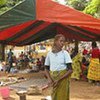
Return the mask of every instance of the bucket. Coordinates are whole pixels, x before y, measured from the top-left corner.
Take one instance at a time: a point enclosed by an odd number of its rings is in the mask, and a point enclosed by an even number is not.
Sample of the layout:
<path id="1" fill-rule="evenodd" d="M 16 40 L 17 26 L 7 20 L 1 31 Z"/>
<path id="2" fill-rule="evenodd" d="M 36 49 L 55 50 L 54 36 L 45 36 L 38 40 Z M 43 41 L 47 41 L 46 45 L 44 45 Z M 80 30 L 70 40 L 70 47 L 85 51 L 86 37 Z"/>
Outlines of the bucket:
<path id="1" fill-rule="evenodd" d="M 3 99 L 9 98 L 10 96 L 10 91 L 9 87 L 1 87 L 0 90 L 0 95 L 1 95 Z"/>

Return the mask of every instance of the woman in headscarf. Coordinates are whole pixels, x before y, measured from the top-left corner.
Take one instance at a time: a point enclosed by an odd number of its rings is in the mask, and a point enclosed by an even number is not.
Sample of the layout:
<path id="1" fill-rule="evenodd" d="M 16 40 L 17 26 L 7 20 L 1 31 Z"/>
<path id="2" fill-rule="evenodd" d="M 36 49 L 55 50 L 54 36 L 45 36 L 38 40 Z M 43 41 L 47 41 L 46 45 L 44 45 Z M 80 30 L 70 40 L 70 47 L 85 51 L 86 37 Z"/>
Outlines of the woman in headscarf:
<path id="1" fill-rule="evenodd" d="M 88 71 L 87 79 L 88 77 L 88 79 L 93 81 L 96 85 L 100 85 L 100 50 L 97 46 L 97 44 L 94 40 L 94 42 L 92 42 L 92 50 L 90 52 L 91 56 L 90 63 Z"/>

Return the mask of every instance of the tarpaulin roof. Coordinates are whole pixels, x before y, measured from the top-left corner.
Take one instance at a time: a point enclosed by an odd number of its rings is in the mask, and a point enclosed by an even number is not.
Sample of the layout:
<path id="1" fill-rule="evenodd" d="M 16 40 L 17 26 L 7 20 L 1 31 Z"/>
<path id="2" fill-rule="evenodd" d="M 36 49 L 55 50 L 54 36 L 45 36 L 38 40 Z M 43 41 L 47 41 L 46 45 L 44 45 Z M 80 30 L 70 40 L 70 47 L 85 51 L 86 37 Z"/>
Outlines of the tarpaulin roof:
<path id="1" fill-rule="evenodd" d="M 62 5 L 50 0 L 25 0 L 23 2 L 7 12 L 0 16 L 0 42 L 5 44 L 18 45 L 25 45 L 32 44 L 38 42 L 54 37 L 55 35 L 60 33 L 65 35 L 67 39 L 71 40 L 75 39 L 76 40 L 90 41 L 91 40 L 100 40 L 100 20 L 92 17 L 93 16 L 87 15 L 85 14 L 67 6 Z"/>

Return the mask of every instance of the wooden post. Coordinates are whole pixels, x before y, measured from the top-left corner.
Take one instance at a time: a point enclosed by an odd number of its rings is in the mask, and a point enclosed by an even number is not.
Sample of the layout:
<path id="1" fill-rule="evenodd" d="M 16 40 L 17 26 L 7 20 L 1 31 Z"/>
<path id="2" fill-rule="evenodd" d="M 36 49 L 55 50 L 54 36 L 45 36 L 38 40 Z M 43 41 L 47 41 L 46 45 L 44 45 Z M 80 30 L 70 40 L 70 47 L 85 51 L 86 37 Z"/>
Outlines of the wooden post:
<path id="1" fill-rule="evenodd" d="M 4 44 L 0 44 L 0 60 L 5 60 L 5 45 Z"/>
<path id="2" fill-rule="evenodd" d="M 26 100 L 26 95 L 27 91 L 20 91 L 16 93 L 16 94 L 19 96 L 20 100 Z"/>
<path id="3" fill-rule="evenodd" d="M 20 100 L 26 100 L 26 95 L 22 94 L 24 95 L 20 95 Z"/>

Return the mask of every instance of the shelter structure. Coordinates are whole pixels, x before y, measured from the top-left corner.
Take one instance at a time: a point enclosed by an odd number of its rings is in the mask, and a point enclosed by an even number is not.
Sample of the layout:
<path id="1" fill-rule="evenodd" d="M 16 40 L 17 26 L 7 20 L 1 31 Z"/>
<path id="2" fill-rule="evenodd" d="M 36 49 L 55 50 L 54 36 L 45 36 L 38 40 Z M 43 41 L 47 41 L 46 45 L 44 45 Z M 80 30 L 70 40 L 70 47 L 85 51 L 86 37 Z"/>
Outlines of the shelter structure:
<path id="1" fill-rule="evenodd" d="M 39 42 L 45 40 L 49 39 L 60 33 L 65 35 L 66 39 L 73 40 L 91 41 L 94 40 L 100 40 L 100 20 L 92 17 L 93 16 L 88 15 L 69 7 L 59 4 L 58 3 L 51 0 L 24 0 L 24 1 L 10 10 L 0 16 L 0 43 L 13 45 L 20 46 L 27 45 Z"/>

